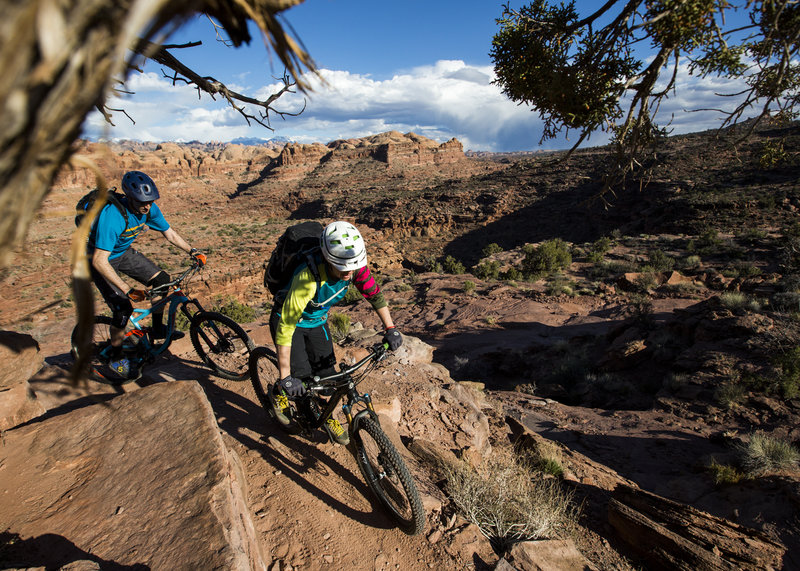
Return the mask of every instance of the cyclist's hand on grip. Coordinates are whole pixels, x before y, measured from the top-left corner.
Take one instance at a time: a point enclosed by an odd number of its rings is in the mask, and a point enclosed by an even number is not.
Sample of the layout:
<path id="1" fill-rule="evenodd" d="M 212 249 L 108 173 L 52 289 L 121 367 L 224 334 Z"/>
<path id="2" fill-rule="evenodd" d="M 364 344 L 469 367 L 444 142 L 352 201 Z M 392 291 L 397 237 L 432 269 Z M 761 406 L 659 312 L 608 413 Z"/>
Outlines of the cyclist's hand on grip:
<path id="1" fill-rule="evenodd" d="M 307 391 L 301 380 L 290 375 L 280 380 L 279 384 L 281 389 L 282 389 L 291 397 L 298 397 L 303 395 Z"/>
<path id="2" fill-rule="evenodd" d="M 384 336 L 383 341 L 389 345 L 389 349 L 393 351 L 397 349 L 402 345 L 403 341 L 402 335 L 400 333 L 395 327 L 391 327 L 386 330 Z"/>
<path id="3" fill-rule="evenodd" d="M 192 248 L 190 252 L 190 257 L 198 263 L 199 267 L 203 267 L 207 262 L 207 256 L 199 250 Z"/>
<path id="4" fill-rule="evenodd" d="M 131 288 L 126 295 L 130 301 L 137 302 L 142 302 L 146 300 L 148 296 L 148 294 L 146 290 Z"/>

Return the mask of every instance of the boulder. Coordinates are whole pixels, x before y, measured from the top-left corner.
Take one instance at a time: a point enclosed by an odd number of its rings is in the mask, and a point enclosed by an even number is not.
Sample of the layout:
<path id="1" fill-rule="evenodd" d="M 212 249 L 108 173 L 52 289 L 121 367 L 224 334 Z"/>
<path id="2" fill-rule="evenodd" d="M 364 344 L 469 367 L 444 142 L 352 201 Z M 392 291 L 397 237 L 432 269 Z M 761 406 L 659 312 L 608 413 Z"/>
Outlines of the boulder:
<path id="1" fill-rule="evenodd" d="M 574 543 L 570 540 L 542 540 L 538 541 L 525 541 L 514 544 L 509 552 L 508 557 L 515 568 L 521 571 L 589 571 L 595 569 L 578 550 Z"/>
<path id="2" fill-rule="evenodd" d="M 94 404 L 7 432 L 0 453 L 0 476 L 5 492 L 0 498 L 0 528 L 16 536 L 14 555 L 15 566 L 56 568 L 82 560 L 97 562 L 101 568 L 131 566 L 156 569 L 266 569 L 247 505 L 244 475 L 238 457 L 225 447 L 214 414 L 200 386 L 193 382 L 159 383 L 118 397 L 105 404 Z"/>
<path id="3" fill-rule="evenodd" d="M 44 413 L 46 409 L 37 401 L 36 396 L 29 386 L 28 381 L 42 366 L 43 358 L 36 340 L 29 335 L 8 331 L 0 331 L 0 362 L 3 366 L 0 370 L 0 432 L 19 425 L 32 419 Z"/>

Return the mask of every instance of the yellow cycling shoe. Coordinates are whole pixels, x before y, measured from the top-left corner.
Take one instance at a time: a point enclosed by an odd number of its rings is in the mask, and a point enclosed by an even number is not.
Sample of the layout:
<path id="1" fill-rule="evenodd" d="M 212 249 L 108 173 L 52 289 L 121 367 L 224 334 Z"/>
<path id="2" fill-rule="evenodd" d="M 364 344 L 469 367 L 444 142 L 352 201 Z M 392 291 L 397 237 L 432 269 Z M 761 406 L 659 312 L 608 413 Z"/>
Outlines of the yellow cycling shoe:
<path id="1" fill-rule="evenodd" d="M 290 408 L 288 398 L 275 384 L 272 391 L 270 391 L 270 401 L 273 413 L 277 421 L 286 427 L 291 424 L 290 413 Z"/>
<path id="2" fill-rule="evenodd" d="M 349 444 L 349 436 L 347 432 L 337 420 L 333 418 L 328 418 L 323 426 L 332 441 L 341 445 L 345 445 Z"/>

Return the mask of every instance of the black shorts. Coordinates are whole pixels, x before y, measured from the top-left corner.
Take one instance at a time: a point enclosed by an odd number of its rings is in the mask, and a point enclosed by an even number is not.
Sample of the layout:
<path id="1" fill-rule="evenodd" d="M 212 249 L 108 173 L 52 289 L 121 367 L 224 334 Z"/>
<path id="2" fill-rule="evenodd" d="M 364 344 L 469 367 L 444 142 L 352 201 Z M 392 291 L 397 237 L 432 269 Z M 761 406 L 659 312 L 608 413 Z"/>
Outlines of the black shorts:
<path id="1" fill-rule="evenodd" d="M 134 308 L 127 296 L 127 292 L 123 292 L 109 282 L 90 264 L 92 279 L 104 300 L 112 311 L 112 325 L 118 328 L 124 328 Z M 133 248 L 129 248 L 120 257 L 110 260 L 109 263 L 116 272 L 124 274 L 143 284 L 147 284 L 155 275 L 162 271 L 160 267 Z"/>
<path id="2" fill-rule="evenodd" d="M 312 328 L 296 327 L 292 340 L 290 364 L 292 376 L 302 379 L 311 377 L 315 375 L 326 376 L 335 373 L 335 354 L 327 322 L 319 326 Z M 274 309 L 270 316 L 270 331 L 274 340 L 280 316 Z"/>

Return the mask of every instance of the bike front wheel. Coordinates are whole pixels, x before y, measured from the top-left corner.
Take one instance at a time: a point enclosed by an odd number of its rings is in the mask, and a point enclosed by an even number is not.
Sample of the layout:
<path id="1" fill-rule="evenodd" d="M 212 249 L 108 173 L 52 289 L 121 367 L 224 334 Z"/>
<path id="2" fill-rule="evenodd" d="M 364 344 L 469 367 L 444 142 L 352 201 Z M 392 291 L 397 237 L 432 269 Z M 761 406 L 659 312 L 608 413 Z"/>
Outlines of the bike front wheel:
<path id="1" fill-rule="evenodd" d="M 123 376 L 108 366 L 108 356 L 103 355 L 104 351 L 108 351 L 110 347 L 110 337 L 112 320 L 109 316 L 95 315 L 93 325 L 93 331 L 88 349 L 86 369 L 90 378 L 96 381 L 108 384 L 119 385 L 135 381 L 139 379 L 141 358 L 136 346 L 130 345 L 127 342 L 123 343 L 123 354 L 136 369 L 134 373 Z M 80 345 L 80 323 L 74 327 L 71 336 L 71 354 L 76 361 L 83 357 Z"/>
<path id="2" fill-rule="evenodd" d="M 253 342 L 241 326 L 228 317 L 220 313 L 203 311 L 193 316 L 190 327 L 190 333 L 191 341 L 195 350 L 201 359 L 216 375 L 226 379 L 237 381 L 245 381 L 249 375 L 248 363 L 250 353 L 255 347 Z"/>
<path id="3" fill-rule="evenodd" d="M 402 531 L 410 535 L 417 535 L 425 529 L 426 515 L 414 481 L 401 456 L 376 421 L 369 417 L 363 417 L 359 422 L 352 439 L 357 462 L 364 478 L 383 506 Z"/>

